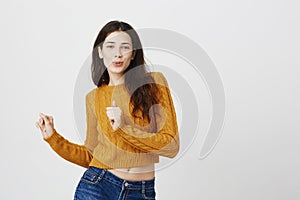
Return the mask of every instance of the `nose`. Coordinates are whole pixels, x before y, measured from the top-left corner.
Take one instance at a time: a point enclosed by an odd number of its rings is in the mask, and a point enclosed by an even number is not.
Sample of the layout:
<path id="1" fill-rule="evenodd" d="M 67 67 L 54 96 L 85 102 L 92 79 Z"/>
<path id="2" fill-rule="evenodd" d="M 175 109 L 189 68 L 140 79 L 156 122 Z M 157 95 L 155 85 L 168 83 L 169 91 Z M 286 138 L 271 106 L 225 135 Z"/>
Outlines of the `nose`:
<path id="1" fill-rule="evenodd" d="M 119 48 L 117 48 L 115 55 L 115 57 L 119 57 L 118 58 L 122 57 L 121 49 Z"/>

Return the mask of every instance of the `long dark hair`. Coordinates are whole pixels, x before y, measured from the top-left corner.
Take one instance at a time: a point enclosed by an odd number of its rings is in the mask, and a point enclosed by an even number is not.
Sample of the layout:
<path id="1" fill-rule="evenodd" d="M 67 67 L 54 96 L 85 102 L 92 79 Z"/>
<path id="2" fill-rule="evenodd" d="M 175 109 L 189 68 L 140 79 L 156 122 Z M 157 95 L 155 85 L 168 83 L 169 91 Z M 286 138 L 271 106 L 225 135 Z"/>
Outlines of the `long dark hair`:
<path id="1" fill-rule="evenodd" d="M 94 83 L 97 87 L 101 87 L 104 84 L 108 85 L 109 81 L 109 75 L 107 70 L 104 64 L 102 59 L 100 59 L 98 51 L 98 46 L 102 49 L 105 38 L 111 33 L 117 31 L 123 31 L 127 33 L 131 38 L 133 46 L 134 52 L 134 59 L 130 63 L 128 67 L 125 71 L 125 86 L 131 95 L 130 99 L 130 103 L 134 106 L 131 114 L 135 117 L 141 117 L 137 115 L 138 111 L 142 111 L 142 117 L 148 119 L 149 121 L 149 110 L 152 105 L 159 103 L 159 91 L 157 86 L 153 78 L 146 70 L 144 55 L 141 42 L 137 33 L 129 24 L 124 22 L 118 21 L 110 21 L 101 29 L 93 45 L 92 60 L 91 70 L 92 74 L 92 79 Z"/>

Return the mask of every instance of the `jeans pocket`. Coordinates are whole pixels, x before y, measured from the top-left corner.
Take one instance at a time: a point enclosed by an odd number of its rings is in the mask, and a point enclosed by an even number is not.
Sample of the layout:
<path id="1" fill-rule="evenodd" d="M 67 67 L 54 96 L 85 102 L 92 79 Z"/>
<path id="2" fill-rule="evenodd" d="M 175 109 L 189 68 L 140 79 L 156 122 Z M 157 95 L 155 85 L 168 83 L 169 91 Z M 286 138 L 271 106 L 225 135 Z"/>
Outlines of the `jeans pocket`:
<path id="1" fill-rule="evenodd" d="M 148 200 L 155 200 L 156 193 L 154 188 L 149 188 L 144 190 L 143 191 L 143 199 Z"/>
<path id="2" fill-rule="evenodd" d="M 94 172 L 89 169 L 86 171 L 85 172 L 82 177 L 81 180 L 87 183 L 93 184 L 97 184 L 101 179 L 100 175 Z"/>

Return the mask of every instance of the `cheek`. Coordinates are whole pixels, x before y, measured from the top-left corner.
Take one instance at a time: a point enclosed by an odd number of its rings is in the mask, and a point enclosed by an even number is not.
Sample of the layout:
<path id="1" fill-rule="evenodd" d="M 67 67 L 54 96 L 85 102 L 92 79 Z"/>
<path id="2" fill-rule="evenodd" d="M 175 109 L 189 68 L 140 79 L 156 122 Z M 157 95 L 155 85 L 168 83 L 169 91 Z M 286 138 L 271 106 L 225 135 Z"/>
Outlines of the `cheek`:
<path id="1" fill-rule="evenodd" d="M 110 65 L 108 61 L 105 59 L 103 59 L 103 62 L 106 68 L 107 67 Z"/>
<path id="2" fill-rule="evenodd" d="M 112 63 L 113 59 L 112 57 L 106 54 L 103 54 L 103 61 L 105 66 L 107 67 Z"/>
<path id="3" fill-rule="evenodd" d="M 123 54 L 125 59 L 131 61 L 132 55 L 133 55 L 130 51 L 130 53 Z"/>
<path id="4" fill-rule="evenodd" d="M 132 60 L 130 59 L 132 58 L 131 55 L 127 57 L 126 56 L 126 61 L 127 67 L 129 65 Z"/>

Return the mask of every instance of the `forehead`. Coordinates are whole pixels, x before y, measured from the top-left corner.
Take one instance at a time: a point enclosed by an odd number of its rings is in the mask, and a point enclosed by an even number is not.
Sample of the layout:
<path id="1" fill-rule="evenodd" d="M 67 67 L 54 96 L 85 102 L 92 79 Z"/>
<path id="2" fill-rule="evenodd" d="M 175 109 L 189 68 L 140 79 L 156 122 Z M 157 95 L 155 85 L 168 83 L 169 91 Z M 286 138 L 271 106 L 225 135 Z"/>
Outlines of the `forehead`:
<path id="1" fill-rule="evenodd" d="M 127 33 L 123 31 L 116 31 L 111 33 L 106 37 L 104 42 L 112 42 L 119 43 L 126 42 L 131 44 L 132 42 L 131 38 L 128 33 Z"/>

